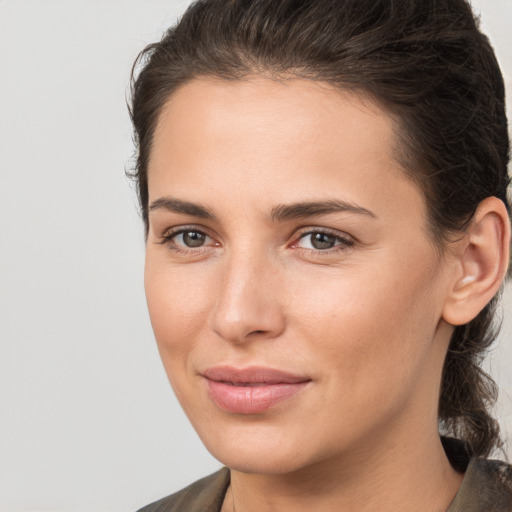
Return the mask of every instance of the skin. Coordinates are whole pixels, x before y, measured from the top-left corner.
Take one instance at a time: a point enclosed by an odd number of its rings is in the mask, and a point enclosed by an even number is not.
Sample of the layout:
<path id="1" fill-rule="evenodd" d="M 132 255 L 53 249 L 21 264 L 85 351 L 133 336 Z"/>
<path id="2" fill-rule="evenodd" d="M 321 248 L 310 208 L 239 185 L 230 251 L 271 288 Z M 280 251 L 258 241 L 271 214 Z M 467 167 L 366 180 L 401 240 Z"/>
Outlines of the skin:
<path id="1" fill-rule="evenodd" d="M 437 407 L 442 366 L 453 327 L 443 319 L 455 282 L 462 274 L 459 254 L 437 250 L 428 231 L 425 201 L 418 186 L 406 178 L 397 160 L 393 119 L 369 99 L 304 80 L 273 81 L 256 77 L 232 83 L 203 77 L 181 87 L 166 104 L 156 129 L 148 174 L 150 212 L 145 275 L 148 306 L 161 357 L 173 389 L 196 431 L 214 456 L 233 471 L 223 511 L 312 511 L 445 511 L 463 478 L 450 467 L 438 438 Z M 221 409 L 209 397 L 202 372 L 215 365 L 272 367 L 311 379 L 301 392 L 260 414 L 234 414 Z M 368 210 L 315 213 L 297 218 L 271 219 L 278 206 L 310 201 L 342 201 Z M 215 218 L 174 211 L 164 206 L 169 197 L 207 208 Z M 328 232 L 331 249 L 316 248 L 310 232 Z M 189 247 L 191 239 L 175 233 L 186 226 L 186 232 L 205 233 L 201 246 Z"/>

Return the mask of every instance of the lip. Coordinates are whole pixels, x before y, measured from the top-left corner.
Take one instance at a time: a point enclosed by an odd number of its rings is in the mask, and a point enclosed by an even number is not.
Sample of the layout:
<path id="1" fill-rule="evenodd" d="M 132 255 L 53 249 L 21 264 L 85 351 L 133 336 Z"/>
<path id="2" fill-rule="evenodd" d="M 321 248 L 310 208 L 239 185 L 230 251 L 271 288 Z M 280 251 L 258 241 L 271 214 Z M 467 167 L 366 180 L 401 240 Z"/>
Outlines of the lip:
<path id="1" fill-rule="evenodd" d="M 311 379 L 305 376 L 296 375 L 283 371 L 270 368 L 253 366 L 247 368 L 239 369 L 228 366 L 220 366 L 208 369 L 202 374 L 206 381 L 209 396 L 217 406 L 226 411 L 241 414 L 255 414 L 264 412 L 270 408 L 294 396 L 307 386 Z"/>

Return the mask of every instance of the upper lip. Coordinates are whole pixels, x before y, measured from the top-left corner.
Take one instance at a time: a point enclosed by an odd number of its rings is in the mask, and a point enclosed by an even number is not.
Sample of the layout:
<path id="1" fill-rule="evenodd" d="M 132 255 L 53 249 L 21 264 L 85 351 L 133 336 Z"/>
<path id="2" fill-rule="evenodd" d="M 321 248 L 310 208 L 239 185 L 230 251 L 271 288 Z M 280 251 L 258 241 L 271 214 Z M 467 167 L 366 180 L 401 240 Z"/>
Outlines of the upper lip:
<path id="1" fill-rule="evenodd" d="M 229 366 L 218 366 L 207 369 L 203 372 L 203 376 L 210 380 L 219 382 L 242 383 L 275 384 L 296 384 L 312 380 L 306 376 L 293 374 L 285 371 L 266 367 L 254 366 L 239 369 Z"/>

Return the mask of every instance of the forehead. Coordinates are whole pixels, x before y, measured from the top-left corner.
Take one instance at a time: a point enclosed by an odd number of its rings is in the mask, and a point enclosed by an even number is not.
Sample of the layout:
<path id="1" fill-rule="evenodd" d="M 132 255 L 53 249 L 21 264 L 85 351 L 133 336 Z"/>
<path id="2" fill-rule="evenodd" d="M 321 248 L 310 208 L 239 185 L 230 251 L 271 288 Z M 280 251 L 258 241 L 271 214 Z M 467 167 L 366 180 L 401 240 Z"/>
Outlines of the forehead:
<path id="1" fill-rule="evenodd" d="M 236 129 L 249 142 L 251 134 L 289 143 L 306 137 L 317 144 L 329 143 L 333 139 L 340 144 L 339 134 L 346 140 L 350 138 L 372 138 L 389 144 L 388 150 L 393 150 L 395 124 L 390 114 L 364 93 L 335 88 L 323 82 L 295 78 L 279 81 L 257 77 L 230 81 L 209 77 L 198 78 L 178 88 L 162 109 L 155 132 L 155 143 L 160 136 L 178 135 L 189 129 L 194 132 L 201 131 L 216 139 L 226 135 L 232 137 L 231 130 Z"/>
<path id="2" fill-rule="evenodd" d="M 179 88 L 163 107 L 155 132 L 148 172 L 150 201 L 165 193 L 202 201 L 205 194 L 217 193 L 219 198 L 241 196 L 247 201 L 281 203 L 303 199 L 309 194 L 325 196 L 335 193 L 343 199 L 361 201 L 361 195 L 386 197 L 382 190 L 396 187 L 395 181 L 406 181 L 404 172 L 395 156 L 396 150 L 395 124 L 391 115 L 368 97 L 348 91 L 336 89 L 324 83 L 301 79 L 278 81 L 256 77 L 243 81 L 226 81 L 210 78 L 196 79 Z"/>

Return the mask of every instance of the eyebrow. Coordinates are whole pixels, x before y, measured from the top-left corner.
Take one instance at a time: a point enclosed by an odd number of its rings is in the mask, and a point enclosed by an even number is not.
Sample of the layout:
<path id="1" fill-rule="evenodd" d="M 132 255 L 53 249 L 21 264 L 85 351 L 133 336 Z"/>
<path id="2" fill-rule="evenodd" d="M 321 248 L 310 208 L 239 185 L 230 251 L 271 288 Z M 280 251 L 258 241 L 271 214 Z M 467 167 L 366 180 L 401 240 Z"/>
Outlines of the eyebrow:
<path id="1" fill-rule="evenodd" d="M 170 212 L 192 216 L 204 219 L 214 220 L 216 218 L 212 211 L 205 207 L 198 204 L 169 197 L 162 197 L 155 200 L 149 207 L 149 211 L 153 211 L 162 209 Z"/>
<path id="2" fill-rule="evenodd" d="M 323 215 L 342 212 L 355 213 L 369 216 L 373 218 L 378 218 L 373 212 L 354 203 L 338 200 L 329 200 L 325 201 L 301 202 L 287 204 L 282 204 L 274 206 L 271 211 L 270 217 L 271 221 L 276 222 L 304 218 L 317 215 Z M 162 209 L 170 212 L 187 215 L 209 220 L 214 220 L 217 218 L 210 209 L 202 205 L 169 197 L 161 197 L 150 204 L 149 211 L 153 211 Z"/>
<path id="3" fill-rule="evenodd" d="M 328 201 L 305 202 L 301 202 L 285 205 L 278 205 L 273 208 L 271 212 L 271 221 L 282 221 L 308 217 L 316 215 L 322 215 L 334 213 L 345 212 L 360 214 L 369 216 L 376 219 L 378 217 L 371 211 L 356 204 L 339 200 L 326 200 Z"/>

